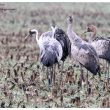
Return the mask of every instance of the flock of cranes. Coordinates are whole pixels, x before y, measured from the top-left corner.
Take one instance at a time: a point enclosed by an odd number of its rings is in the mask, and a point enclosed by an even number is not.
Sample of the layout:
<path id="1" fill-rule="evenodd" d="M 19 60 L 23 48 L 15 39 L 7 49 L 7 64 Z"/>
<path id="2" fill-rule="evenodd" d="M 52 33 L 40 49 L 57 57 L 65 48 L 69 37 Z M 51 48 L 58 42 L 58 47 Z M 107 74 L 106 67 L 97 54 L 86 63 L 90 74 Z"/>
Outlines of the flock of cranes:
<path id="1" fill-rule="evenodd" d="M 89 25 L 85 33 L 88 32 L 92 34 L 89 39 L 88 42 L 84 40 L 74 32 L 73 19 L 70 15 L 67 20 L 68 27 L 67 28 L 67 34 L 60 28 L 56 26 L 55 22 L 53 20 L 52 22 L 51 31 L 48 31 L 44 33 L 39 37 L 38 36 L 38 31 L 35 29 L 30 30 L 29 32 L 29 36 L 33 37 L 34 35 L 36 38 L 36 40 L 40 50 L 40 60 L 43 65 L 47 67 L 47 72 L 48 85 L 56 83 L 55 82 L 55 65 L 62 61 L 62 70 L 63 68 L 63 64 L 66 58 L 69 56 L 80 64 L 81 69 L 83 67 L 87 69 L 87 83 L 88 81 L 88 71 L 93 74 L 93 76 L 97 74 L 98 73 L 100 79 L 101 76 L 100 71 L 100 67 L 99 58 L 104 59 L 108 62 L 108 68 L 109 68 L 110 58 L 110 40 L 106 38 L 98 37 L 96 37 L 96 27 L 93 25 Z M 109 69 L 108 70 L 108 79 L 109 77 Z M 81 74 L 83 74 L 82 71 Z M 62 75 L 62 72 L 61 73 Z"/>

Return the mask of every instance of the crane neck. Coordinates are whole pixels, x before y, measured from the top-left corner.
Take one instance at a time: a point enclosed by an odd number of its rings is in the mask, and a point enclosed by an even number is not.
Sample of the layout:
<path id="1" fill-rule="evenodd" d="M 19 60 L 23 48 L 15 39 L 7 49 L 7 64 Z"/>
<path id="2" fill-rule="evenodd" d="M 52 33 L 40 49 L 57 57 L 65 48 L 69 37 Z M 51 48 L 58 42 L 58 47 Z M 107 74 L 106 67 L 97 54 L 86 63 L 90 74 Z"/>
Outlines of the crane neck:
<path id="1" fill-rule="evenodd" d="M 57 28 L 55 25 L 55 27 L 51 26 L 52 32 L 52 38 L 54 38 L 54 35 Z"/>
<path id="2" fill-rule="evenodd" d="M 69 38 L 71 42 L 72 43 L 76 43 L 76 45 L 79 41 L 81 44 L 82 40 L 73 30 L 73 26 L 72 23 L 70 23 L 68 24 L 67 33 Z"/>
<path id="3" fill-rule="evenodd" d="M 72 23 L 69 23 L 68 26 L 67 32 L 68 30 L 68 32 L 72 32 L 73 31 L 73 27 Z"/>
<path id="4" fill-rule="evenodd" d="M 36 34 L 35 37 L 36 35 L 36 40 L 38 45 L 40 49 L 40 53 L 43 49 L 44 51 L 44 47 L 43 43 L 42 39 L 43 40 L 41 35 L 39 39 L 38 34 L 37 32 Z"/>
<path id="5" fill-rule="evenodd" d="M 39 42 L 38 35 L 37 33 L 35 34 L 37 43 Z"/>
<path id="6" fill-rule="evenodd" d="M 92 41 L 96 39 L 96 34 L 97 34 L 95 30 L 92 34 L 91 32 L 91 36 L 90 36 Z"/>

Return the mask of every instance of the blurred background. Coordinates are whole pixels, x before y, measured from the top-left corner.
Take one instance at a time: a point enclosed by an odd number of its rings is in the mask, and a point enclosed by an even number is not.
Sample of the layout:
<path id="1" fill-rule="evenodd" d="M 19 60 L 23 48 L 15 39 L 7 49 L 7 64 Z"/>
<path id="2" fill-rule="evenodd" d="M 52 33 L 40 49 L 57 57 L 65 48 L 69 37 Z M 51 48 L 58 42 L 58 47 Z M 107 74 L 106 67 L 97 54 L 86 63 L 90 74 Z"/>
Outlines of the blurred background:
<path id="1" fill-rule="evenodd" d="M 85 29 L 88 23 L 94 23 L 97 27 L 98 25 L 98 32 L 100 33 L 109 35 L 109 29 L 110 21 L 109 23 L 110 9 L 110 4 L 108 3 L 39 3 L 35 2 L 37 3 L 3 3 L 0 7 L 2 10 L 2 7 L 8 9 L 16 9 L 14 10 L 8 10 L 0 11 L 1 12 L 0 23 L 0 32 L 10 34 L 10 33 L 17 34 L 21 33 L 22 35 L 27 33 L 27 30 L 30 29 L 35 28 L 39 30 L 40 34 L 50 29 L 50 24 L 52 19 L 54 19 L 55 20 L 57 25 L 61 27 L 66 31 L 67 27 L 66 20 L 68 16 L 68 15 L 72 15 L 74 18 L 74 27 L 75 31 L 79 34 Z"/>

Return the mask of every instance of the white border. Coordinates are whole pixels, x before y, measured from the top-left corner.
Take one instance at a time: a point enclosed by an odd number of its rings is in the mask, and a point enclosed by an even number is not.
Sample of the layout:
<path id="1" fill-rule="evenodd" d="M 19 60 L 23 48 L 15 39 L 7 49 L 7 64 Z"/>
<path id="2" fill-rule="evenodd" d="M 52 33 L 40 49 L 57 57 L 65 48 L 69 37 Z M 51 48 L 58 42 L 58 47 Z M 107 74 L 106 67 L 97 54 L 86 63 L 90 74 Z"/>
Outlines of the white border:
<path id="1" fill-rule="evenodd" d="M 0 0 L 0 2 L 104 2 L 102 3 L 106 2 L 110 2 L 110 0 Z"/>
<path id="2" fill-rule="evenodd" d="M 91 110 L 98 110 L 96 109 L 101 110 L 104 108 L 1 108 L 0 109 L 1 110 L 5 110 L 3 109 L 10 110 L 19 110 L 17 109 L 22 110 L 24 109 L 29 110 L 88 110 L 86 109 Z M 103 109 L 105 110 L 109 110 L 109 108 L 105 108 Z"/>

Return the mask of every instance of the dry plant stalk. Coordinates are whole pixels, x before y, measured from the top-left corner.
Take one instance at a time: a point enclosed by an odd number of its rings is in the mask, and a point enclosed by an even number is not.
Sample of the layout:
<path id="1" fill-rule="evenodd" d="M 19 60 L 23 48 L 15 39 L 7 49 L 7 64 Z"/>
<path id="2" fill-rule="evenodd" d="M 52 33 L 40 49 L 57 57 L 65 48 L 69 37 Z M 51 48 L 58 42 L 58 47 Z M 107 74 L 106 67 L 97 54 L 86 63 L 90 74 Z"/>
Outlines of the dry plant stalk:
<path id="1" fill-rule="evenodd" d="M 70 84 L 74 83 L 75 85 L 75 77 L 73 73 L 73 72 L 68 71 L 66 77 L 65 82 Z"/>
<path id="2" fill-rule="evenodd" d="M 110 106 L 109 98 L 105 98 L 102 100 L 102 104 L 101 107 L 105 108 L 109 108 Z"/>
<path id="3" fill-rule="evenodd" d="M 21 72 L 21 77 L 23 81 L 24 83 L 25 81 L 24 74 L 25 73 Z"/>
<path id="4" fill-rule="evenodd" d="M 17 84 L 19 79 L 18 78 L 18 73 L 14 68 L 14 76 L 15 74 L 14 80 Z"/>
<path id="5" fill-rule="evenodd" d="M 10 69 L 8 69 L 7 74 L 7 78 L 10 78 Z"/>
<path id="6" fill-rule="evenodd" d="M 80 97 L 76 97 L 75 100 L 76 106 L 79 107 L 80 107 L 81 101 L 80 102 Z"/>
<path id="7" fill-rule="evenodd" d="M 52 89 L 52 94 L 53 98 L 57 98 L 57 93 L 58 91 L 56 86 L 53 86 Z"/>

